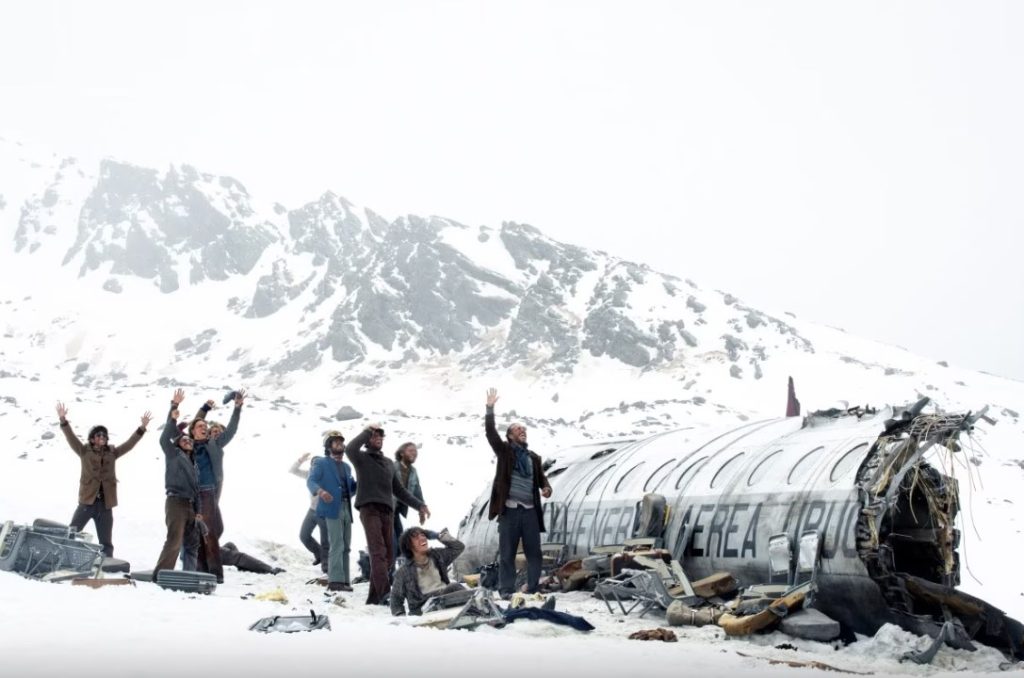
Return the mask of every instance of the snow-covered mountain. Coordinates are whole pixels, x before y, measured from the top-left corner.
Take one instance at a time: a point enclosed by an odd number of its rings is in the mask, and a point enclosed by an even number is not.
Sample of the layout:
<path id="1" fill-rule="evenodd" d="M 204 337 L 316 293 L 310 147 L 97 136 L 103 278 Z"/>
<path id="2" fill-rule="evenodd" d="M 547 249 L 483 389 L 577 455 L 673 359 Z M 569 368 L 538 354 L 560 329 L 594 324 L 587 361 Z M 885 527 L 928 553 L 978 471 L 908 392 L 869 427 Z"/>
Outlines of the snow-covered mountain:
<path id="1" fill-rule="evenodd" d="M 554 241 L 532 226 L 507 222 L 498 227 L 465 225 L 449 218 L 408 215 L 391 221 L 330 192 L 292 209 L 251 195 L 238 180 L 203 173 L 187 165 L 158 171 L 108 159 L 90 162 L 34 151 L 12 141 L 0 140 L 0 234 L 8 314 L 7 345 L 32 347 L 5 370 L 32 377 L 45 354 L 81 386 L 111 385 L 125 379 L 182 372 L 182 361 L 204 363 L 204 373 L 223 382 L 242 380 L 275 388 L 309 385 L 357 392 L 376 391 L 398 376 L 427 375 L 429 383 L 453 385 L 480 373 L 511 371 L 557 403 L 559 390 L 592 379 L 594 372 L 630 378 L 630 384 L 616 383 L 615 395 L 586 388 L 586 401 L 547 410 L 571 412 L 652 399 L 643 395 L 669 390 L 676 401 L 740 411 L 780 407 L 780 380 L 793 373 L 806 396 L 804 375 L 827 368 L 841 371 L 839 381 L 809 400 L 913 397 L 915 391 L 955 405 L 977 406 L 967 382 L 994 381 L 1000 390 L 1006 381 L 961 373 L 895 348 L 867 342 L 778 313 L 751 308 L 732 295 L 604 253 Z M 148 311 L 157 309 L 162 331 L 153 333 Z M 899 312 L 880 298 L 879 313 Z"/>
<path id="2" fill-rule="evenodd" d="M 902 403 L 927 394 L 941 408 L 973 411 L 987 404 L 996 426 L 981 425 L 958 470 L 964 507 L 963 588 L 1024 618 L 1024 588 L 1012 574 L 1012 554 L 1021 534 L 1018 488 L 1024 477 L 1024 383 L 963 369 L 796 318 L 787 312 L 752 308 L 730 294 L 597 251 L 555 241 L 530 225 L 469 226 L 449 218 L 410 215 L 391 220 L 329 192 L 303 205 L 286 206 L 249 193 L 241 182 L 183 166 L 157 170 L 115 161 L 65 158 L 0 139 L 0 437 L 8 443 L 0 457 L 0 519 L 66 518 L 73 507 L 78 471 L 56 429 L 53 401 L 67 400 L 76 428 L 104 421 L 115 439 L 130 432 L 145 409 L 154 410 L 157 430 L 174 386 L 187 389 L 186 411 L 234 386 L 252 391 L 238 438 L 246 453 L 228 459 L 223 503 L 229 534 L 241 545 L 300 562 L 295 532 L 304 509 L 302 485 L 284 474 L 294 456 L 317 449 L 323 429 L 356 427 L 370 418 L 384 421 L 390 445 L 407 438 L 422 443 L 421 472 L 437 522 L 454 528 L 490 475 L 490 455 L 480 448 L 484 389 L 498 386 L 503 419 L 521 419 L 535 429 L 530 442 L 543 453 L 596 438 L 645 435 L 680 426 L 711 425 L 784 413 L 787 377 L 793 376 L 806 411 L 840 405 Z M 162 541 L 162 461 L 154 438 L 119 463 L 118 553 L 144 564 L 154 558 Z M 971 331 L 967 309 L 922 331 Z M 281 511 L 280 489 L 293 486 L 293 512 Z M 900 304 L 879 298 L 879 314 L 900 313 Z M 784 267 L 787 252 L 773 252 Z"/>

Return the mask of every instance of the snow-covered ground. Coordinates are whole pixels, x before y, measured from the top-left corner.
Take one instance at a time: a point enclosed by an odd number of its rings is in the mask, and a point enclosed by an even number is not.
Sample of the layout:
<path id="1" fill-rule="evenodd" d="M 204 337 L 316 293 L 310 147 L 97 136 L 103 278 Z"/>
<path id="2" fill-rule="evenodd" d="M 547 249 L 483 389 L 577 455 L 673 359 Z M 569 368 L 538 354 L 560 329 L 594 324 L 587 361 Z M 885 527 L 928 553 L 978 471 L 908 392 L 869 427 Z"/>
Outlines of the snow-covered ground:
<path id="1" fill-rule="evenodd" d="M 361 675 L 394 675 L 404 670 L 426 671 L 428 675 L 511 675 L 523 670 L 549 675 L 577 672 L 601 676 L 639 672 L 655 675 L 792 675 L 794 669 L 782 662 L 820 662 L 839 669 L 881 675 L 929 675 L 997 672 L 1004 657 L 987 647 L 972 653 L 943 648 L 932 665 L 923 667 L 898 661 L 902 654 L 929 642 L 892 626 L 846 647 L 798 641 L 778 633 L 745 640 L 727 639 L 718 628 L 676 628 L 678 643 L 645 642 L 626 639 L 630 632 L 664 625 L 663 618 L 610 615 L 602 602 L 583 592 L 556 596 L 558 608 L 584 617 L 598 629 L 588 634 L 538 621 L 518 622 L 501 630 L 451 631 L 410 627 L 410 621 L 393 619 L 386 608 L 364 606 L 366 584 L 334 599 L 306 581 L 318 574 L 296 536 L 307 505 L 304 484 L 286 470 L 303 451 L 317 452 L 322 422 L 316 404 L 284 407 L 256 397 L 246 405 L 237 438 L 227 449 L 224 502 L 225 537 L 247 552 L 288 570 L 276 576 L 239 573 L 228 567 L 227 582 L 209 597 L 165 591 L 151 584 L 98 590 L 0 576 L 5 675 L 178 675 L 183 670 L 215 671 L 232 675 L 272 676 L 297 671 L 356 671 Z M 171 388 L 138 387 L 107 394 L 82 393 L 69 399 L 69 418 L 80 435 L 94 422 L 106 422 L 115 440 L 128 435 L 144 408 L 155 410 L 156 420 L 140 446 L 118 462 L 120 504 L 115 510 L 115 553 L 138 569 L 151 569 L 163 542 L 163 461 L 156 440 Z M 58 433 L 48 397 L 54 394 L 52 384 L 22 382 L 16 408 L 6 401 L 0 411 L 2 434 L 28 455 L 7 453 L 0 457 L 0 517 L 22 523 L 37 517 L 68 520 L 74 507 L 79 464 Z M 419 465 L 435 529 L 454 528 L 491 475 L 490 454 L 482 442 L 482 411 L 448 419 L 442 416 L 396 416 L 368 410 L 386 423 L 389 448 L 408 438 L 424 443 Z M 1019 616 L 1022 601 L 995 594 L 1020 589 L 1010 557 L 1016 547 L 1014 514 L 975 496 L 974 514 L 1000 517 L 981 521 L 977 529 L 996 543 L 969 541 L 968 564 L 985 573 L 985 586 L 978 588 L 965 572 L 965 588 Z M 312 610 L 331 617 L 332 630 L 293 634 L 258 634 L 247 629 L 256 619 L 277 614 L 300 615 Z M 569 426 L 536 433 L 531 440 L 540 450 L 580 441 Z M 210 389 L 188 393 L 184 411 L 222 392 Z M 280 588 L 288 603 L 262 602 L 246 594 L 265 594 Z M 986 461 L 973 469 L 979 476 L 998 467 Z M 352 554 L 365 543 L 356 524 Z M 330 424 L 354 434 L 356 421 Z M 40 440 L 44 432 L 57 432 L 56 437 Z"/>
<path id="2" fill-rule="evenodd" d="M 288 571 L 273 578 L 230 571 L 213 596 L 186 596 L 147 584 L 98 590 L 35 582 L 0 572 L 0 676 L 180 675 L 185 671 L 250 676 L 336 672 L 368 676 L 410 673 L 432 675 L 794 675 L 787 662 L 820 662 L 842 670 L 874 674 L 929 675 L 996 672 L 1003 657 L 987 648 L 971 654 L 944 648 L 929 667 L 898 662 L 899 656 L 928 642 L 891 626 L 844 648 L 797 641 L 778 634 L 728 641 L 717 628 L 677 629 L 678 643 L 648 643 L 626 639 L 633 630 L 656 627 L 662 620 L 610 615 L 601 602 L 581 592 L 558 597 L 558 608 L 586 617 L 598 629 L 588 635 L 537 621 L 469 633 L 411 627 L 382 609 L 364 607 L 365 584 L 335 601 L 305 582 L 319 573 L 296 537 L 309 500 L 304 484 L 286 471 L 300 453 L 320 453 L 322 433 L 336 427 L 351 437 L 368 419 L 384 422 L 388 451 L 409 439 L 421 445 L 420 473 L 433 517 L 428 526 L 453 530 L 493 474 L 491 455 L 481 436 L 484 394 L 489 385 L 500 389 L 499 416 L 529 421 L 531 446 L 547 457 L 564 447 L 609 438 L 636 437 L 684 426 L 734 425 L 739 420 L 782 415 L 787 377 L 793 375 L 805 413 L 843 404 L 902 404 L 925 394 L 946 410 L 970 411 L 988 405 L 997 425 L 982 424 L 951 470 L 960 478 L 962 589 L 1024 619 L 1024 590 L 1016 558 L 1021 541 L 1020 492 L 1024 476 L 1024 383 L 958 368 L 773 312 L 794 330 L 767 321 L 747 325 L 736 301 L 688 283 L 679 298 L 694 292 L 707 307 L 701 314 L 678 308 L 657 279 L 631 299 L 638 319 L 685 318 L 698 346 L 683 347 L 670 364 L 650 371 L 583 350 L 571 373 L 547 373 L 526 362 L 504 369 L 465 371 L 455 355 L 429 354 L 393 370 L 381 361 L 395 356 L 374 345 L 364 361 L 346 367 L 327 358 L 320 369 L 282 373 L 255 368 L 250 379 L 239 379 L 239 365 L 283 352 L 302 323 L 304 301 L 261 319 L 234 313 L 225 300 L 252 296 L 255 280 L 273 267 L 268 255 L 247 275 L 183 286 L 165 295 L 149 280 L 100 268 L 80 274 L 79 262 L 62 263 L 75 235 L 79 205 L 93 184 L 94 163 L 63 166 L 57 202 L 51 205 L 37 190 L 55 177 L 56 157 L 47 168 L 8 154 L 0 158 L 7 208 L 0 211 L 0 234 L 18 229 L 24 205 L 39 203 L 38 251 L 14 252 L 9 236 L 0 251 L 0 520 L 69 519 L 75 507 L 80 466 L 59 433 L 54 403 L 63 400 L 80 437 L 97 422 L 109 426 L 114 442 L 127 438 L 146 409 L 156 417 L 141 445 L 118 462 L 120 504 L 115 510 L 115 553 L 138 569 L 152 569 L 164 539 L 164 464 L 157 440 L 174 386 L 186 389 L 185 414 L 234 387 L 250 389 L 238 436 L 226 451 L 224 500 L 225 540 Z M 485 268 L 513 279 L 521 275 L 494 232 L 448 224 L 442 238 Z M 331 632 L 262 635 L 246 630 L 256 619 L 273 614 L 304 614 L 310 609 L 331 615 Z M 725 330 L 763 347 L 769 356 L 734 379 L 721 339 Z M 587 308 L 591 279 L 622 271 L 603 254 L 598 268 L 584 276 L 577 296 L 552 312 L 576 317 Z M 208 351 L 175 346 L 209 328 L 217 328 Z M 281 587 L 289 603 L 262 602 L 249 597 Z M 338 422 L 334 413 L 347 404 L 364 418 Z M 116 275 L 124 289 L 116 295 L 102 290 L 105 278 Z M 507 327 L 498 324 L 481 343 L 505 341 Z M 347 368 L 357 377 L 387 371 L 381 380 L 338 379 Z M 354 528 L 353 555 L 364 543 L 358 523 Z M 955 330 L 970 331 L 967 313 Z"/>

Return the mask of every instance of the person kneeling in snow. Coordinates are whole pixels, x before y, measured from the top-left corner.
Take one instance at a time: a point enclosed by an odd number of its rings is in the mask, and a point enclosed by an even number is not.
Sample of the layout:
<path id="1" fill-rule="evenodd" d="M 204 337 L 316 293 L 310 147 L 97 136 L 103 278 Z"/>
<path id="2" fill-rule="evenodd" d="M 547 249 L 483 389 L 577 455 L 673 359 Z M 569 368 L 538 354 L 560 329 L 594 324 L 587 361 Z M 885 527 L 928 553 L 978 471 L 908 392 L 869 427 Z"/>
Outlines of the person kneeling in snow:
<path id="1" fill-rule="evenodd" d="M 415 526 L 404 531 L 399 541 L 401 551 L 407 561 L 396 573 L 390 594 L 390 606 L 393 615 L 400 616 L 406 613 L 405 605 L 408 601 L 408 615 L 419 615 L 428 598 L 454 592 L 465 588 L 459 583 L 451 583 L 447 573 L 449 565 L 464 551 L 466 545 L 443 530 L 439 535 Z M 429 548 L 429 538 L 437 538 L 446 548 Z"/>

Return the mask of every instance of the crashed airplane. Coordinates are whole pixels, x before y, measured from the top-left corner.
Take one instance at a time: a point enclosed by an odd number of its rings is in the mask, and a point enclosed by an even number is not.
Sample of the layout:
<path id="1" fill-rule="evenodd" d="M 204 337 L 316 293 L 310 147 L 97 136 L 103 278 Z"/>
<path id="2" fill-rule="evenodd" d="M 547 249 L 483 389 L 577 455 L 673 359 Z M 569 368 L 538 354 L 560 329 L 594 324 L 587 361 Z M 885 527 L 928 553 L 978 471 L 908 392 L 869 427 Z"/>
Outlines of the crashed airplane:
<path id="1" fill-rule="evenodd" d="M 967 650 L 976 641 L 993 646 L 1018 659 L 1024 659 L 1024 626 L 991 605 L 954 588 L 960 583 L 959 534 L 954 522 L 960 506 L 957 482 L 924 459 L 951 459 L 960 449 L 960 441 L 985 414 L 924 414 L 927 398 L 907 408 L 856 408 L 748 422 L 726 431 L 675 430 L 639 440 L 569 449 L 545 463 L 554 498 L 544 506 L 547 551 L 562 547 L 562 559 L 584 558 L 598 547 L 621 544 L 632 538 L 653 537 L 678 559 L 690 580 L 730 572 L 743 586 L 778 583 L 789 587 L 803 580 L 814 580 L 813 607 L 840 623 L 848 639 L 855 632 L 872 635 L 886 622 Z M 497 559 L 497 523 L 487 519 L 488 491 L 483 492 L 461 523 L 459 537 L 467 545 L 459 570 L 468 572 Z M 794 415 L 794 398 L 786 414 Z"/>

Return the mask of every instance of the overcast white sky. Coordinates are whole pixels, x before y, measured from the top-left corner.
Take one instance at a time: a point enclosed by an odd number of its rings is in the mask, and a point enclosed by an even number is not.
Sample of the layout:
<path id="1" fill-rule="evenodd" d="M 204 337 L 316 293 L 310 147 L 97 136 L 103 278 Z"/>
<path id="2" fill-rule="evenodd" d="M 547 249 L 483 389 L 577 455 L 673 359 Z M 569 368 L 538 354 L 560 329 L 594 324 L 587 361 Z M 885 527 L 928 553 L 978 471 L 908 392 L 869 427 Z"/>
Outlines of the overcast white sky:
<path id="1" fill-rule="evenodd" d="M 444 215 L 472 225 L 527 221 L 557 239 L 605 251 L 738 295 L 750 304 L 780 309 L 957 364 L 1024 380 L 1024 199 L 1024 3 L 1018 2 L 431 2 L 38 2 L 0 5 L 0 136 L 43 144 L 65 154 L 107 155 L 160 167 L 173 160 L 236 177 L 256 194 L 294 208 L 330 189 L 391 218 L 407 213 Z"/>

